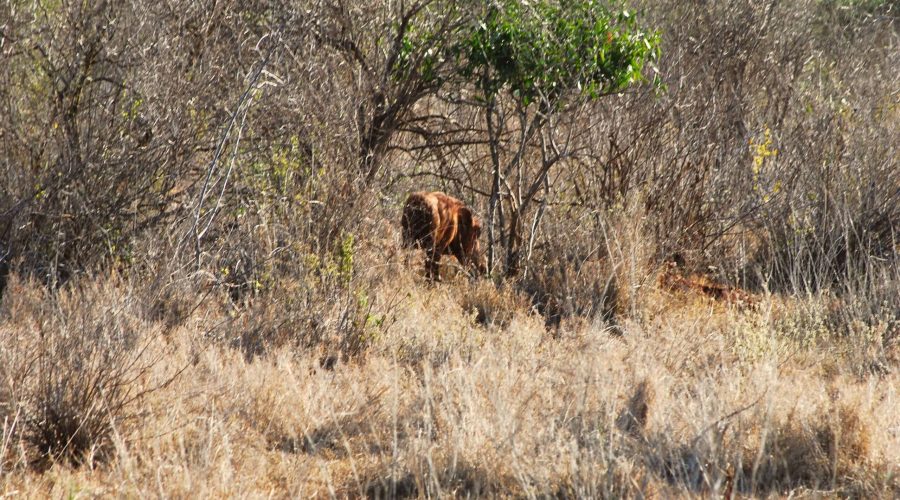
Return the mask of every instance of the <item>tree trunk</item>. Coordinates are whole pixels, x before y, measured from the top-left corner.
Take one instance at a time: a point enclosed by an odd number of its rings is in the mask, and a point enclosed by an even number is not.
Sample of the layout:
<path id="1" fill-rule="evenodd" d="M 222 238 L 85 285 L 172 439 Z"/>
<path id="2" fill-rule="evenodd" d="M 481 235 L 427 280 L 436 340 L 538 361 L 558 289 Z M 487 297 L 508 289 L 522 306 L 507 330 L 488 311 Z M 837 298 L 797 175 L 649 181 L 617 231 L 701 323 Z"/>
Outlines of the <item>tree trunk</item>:
<path id="1" fill-rule="evenodd" d="M 490 274 L 494 267 L 496 260 L 496 226 L 495 222 L 500 194 L 500 165 L 497 134 L 494 128 L 493 119 L 493 115 L 495 102 L 492 96 L 488 101 L 485 111 L 487 126 L 489 147 L 492 164 L 492 174 L 491 193 L 489 202 L 488 219 L 488 273 Z"/>
<path id="2" fill-rule="evenodd" d="M 396 110 L 387 106 L 384 95 L 378 91 L 372 98 L 373 115 L 370 122 L 366 124 L 367 119 L 365 107 L 360 106 L 358 119 L 364 132 L 360 145 L 360 160 L 363 174 L 367 184 L 373 181 L 378 172 L 383 154 L 391 135 L 391 127 Z"/>
<path id="3" fill-rule="evenodd" d="M 517 275 L 519 270 L 520 251 L 521 243 L 520 210 L 515 208 L 511 210 L 506 251 L 505 273 L 506 277 L 513 277 Z"/>

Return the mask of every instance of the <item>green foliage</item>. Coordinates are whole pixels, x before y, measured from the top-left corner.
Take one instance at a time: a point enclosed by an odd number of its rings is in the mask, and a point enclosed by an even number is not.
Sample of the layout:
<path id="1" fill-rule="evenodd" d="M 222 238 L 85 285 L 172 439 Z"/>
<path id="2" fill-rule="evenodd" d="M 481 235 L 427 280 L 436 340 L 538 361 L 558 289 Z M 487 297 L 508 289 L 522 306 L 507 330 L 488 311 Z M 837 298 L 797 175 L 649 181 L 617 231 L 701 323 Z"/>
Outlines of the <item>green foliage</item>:
<path id="1" fill-rule="evenodd" d="M 574 90 L 591 99 L 622 90 L 630 84 L 646 80 L 644 67 L 659 56 L 659 35 L 639 30 L 634 15 L 625 9 L 615 12 L 591 0 L 540 1 L 529 3 L 508 0 L 487 5 L 483 20 L 454 50 L 460 61 L 461 76 L 476 80 L 486 98 L 506 88 L 525 105 L 538 100 L 557 102 L 567 93 Z"/>
<path id="2" fill-rule="evenodd" d="M 252 161 L 241 165 L 237 178 L 248 194 L 235 209 L 235 216 L 240 217 L 251 211 L 275 211 L 279 213 L 290 213 L 297 206 L 302 206 L 315 196 L 315 190 L 321 185 L 322 169 L 314 167 L 313 153 L 306 146 L 297 135 L 291 135 L 286 142 L 277 141 Z"/>
<path id="3" fill-rule="evenodd" d="M 358 332 L 358 336 L 353 341 L 355 349 L 359 349 L 378 341 L 380 339 L 385 319 L 385 315 L 372 313 L 372 305 L 370 301 L 369 296 L 365 288 L 359 288 L 356 292 L 357 303 L 356 304 L 356 322 L 355 327 Z"/>
<path id="4" fill-rule="evenodd" d="M 443 80 L 437 68 L 446 60 L 445 55 L 440 48 L 442 41 L 434 31 L 423 24 L 412 24 L 404 34 L 397 59 L 392 70 L 392 75 L 395 81 L 405 81 L 411 79 L 415 74 L 424 83 L 428 85 L 440 85 Z"/>
<path id="5" fill-rule="evenodd" d="M 514 0 L 462 2 L 443 6 L 453 11 L 450 30 L 445 24 L 431 26 L 425 13 L 405 28 L 398 56 L 393 69 L 393 78 L 398 82 L 415 77 L 430 85 L 442 85 L 454 74 L 462 78 L 462 84 L 475 84 L 486 98 L 506 89 L 525 105 L 541 100 L 555 103 L 572 90 L 591 99 L 623 90 L 632 83 L 650 80 L 645 73 L 645 67 L 659 57 L 659 34 L 645 32 L 638 27 L 634 13 L 622 8 L 614 10 L 592 0 L 543 0 L 527 3 Z M 470 9 L 459 9 L 465 3 L 472 4 Z"/>
<path id="6" fill-rule="evenodd" d="M 771 132 L 768 126 L 764 126 L 763 135 L 762 140 L 751 137 L 749 141 L 749 147 L 753 160 L 752 167 L 753 191 L 759 195 L 759 198 L 762 203 L 768 203 L 772 198 L 780 193 L 782 188 L 782 184 L 780 180 L 770 181 L 766 178 L 770 176 L 769 170 L 772 170 L 772 165 L 776 160 L 778 153 L 778 149 L 774 148 Z"/>
<path id="7" fill-rule="evenodd" d="M 339 273 L 342 279 L 348 284 L 353 277 L 354 267 L 355 243 L 355 237 L 351 234 L 346 234 L 341 243 L 339 251 Z"/>

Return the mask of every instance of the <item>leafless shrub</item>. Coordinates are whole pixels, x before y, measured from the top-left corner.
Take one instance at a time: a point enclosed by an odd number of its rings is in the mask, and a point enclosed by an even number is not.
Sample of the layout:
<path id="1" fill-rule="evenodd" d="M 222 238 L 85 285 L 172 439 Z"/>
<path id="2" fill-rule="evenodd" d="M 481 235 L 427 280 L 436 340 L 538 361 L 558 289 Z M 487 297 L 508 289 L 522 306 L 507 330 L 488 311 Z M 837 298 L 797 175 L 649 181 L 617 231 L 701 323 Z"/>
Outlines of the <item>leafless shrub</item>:
<path id="1" fill-rule="evenodd" d="M 75 464 L 90 463 L 107 458 L 110 451 L 112 432 L 132 426 L 138 414 L 134 404 L 153 390 L 141 383 L 158 360 L 149 349 L 155 338 L 133 314 L 133 308 L 127 297 L 118 297 L 113 288 L 72 285 L 56 292 L 48 291 L 31 282 L 21 282 L 16 278 L 12 284 L 13 296 L 4 301 L 3 316 L 7 323 L 4 346 L 0 351 L 0 365 L 7 410 L 22 416 L 13 437 L 28 444 L 28 461 L 40 469 L 58 460 Z"/>
<path id="2" fill-rule="evenodd" d="M 35 6 L 15 8 L 4 31 L 4 41 L 10 45 L 2 54 L 4 67 L 3 83 L 4 123 L 0 124 L 3 185 L 0 206 L 0 224 L 10 252 L 24 259 L 23 266 L 52 283 L 60 281 L 108 256 L 127 263 L 135 250 L 130 246 L 130 234 L 167 216 L 167 205 L 173 198 L 177 172 L 186 170 L 194 142 L 185 107 L 171 107 L 153 98 L 155 89 L 148 88 L 149 71 L 168 63 L 155 59 L 159 51 L 139 51 L 154 37 L 153 28 L 140 21 L 138 13 L 126 5 L 65 3 L 46 8 Z M 177 85 L 174 79 L 162 82 Z"/>
<path id="3" fill-rule="evenodd" d="M 632 395 L 618 417 L 616 423 L 620 430 L 628 434 L 636 436 L 640 436 L 647 424 L 650 410 L 655 394 L 653 387 L 649 380 L 643 380 L 636 386 Z"/>
<path id="4" fill-rule="evenodd" d="M 803 422 L 790 416 L 783 422 L 777 422 L 767 435 L 767 439 L 759 445 L 766 449 L 743 462 L 748 466 L 743 475 L 748 483 L 742 487 L 748 487 L 755 491 L 794 487 L 801 485 L 816 489 L 833 489 L 839 478 L 846 482 L 858 472 L 859 467 L 870 459 L 870 432 L 866 423 L 862 421 L 856 409 L 845 405 L 838 404 L 822 409 L 811 421 Z"/>
<path id="5" fill-rule="evenodd" d="M 561 204 L 548 208 L 543 230 L 535 239 L 533 254 L 529 250 L 530 262 L 518 285 L 531 299 L 549 326 L 558 326 L 563 318 L 580 317 L 601 327 L 615 327 L 622 318 L 634 311 L 637 292 L 646 278 L 643 274 L 653 245 L 645 242 L 642 220 L 629 209 L 619 208 L 601 211 L 586 211 L 584 206 Z"/>
<path id="6" fill-rule="evenodd" d="M 596 257 L 562 256 L 558 254 L 549 254 L 540 267 L 536 266 L 530 279 L 524 279 L 521 285 L 523 291 L 531 297 L 538 310 L 544 317 L 548 326 L 558 327 L 562 319 L 570 317 L 581 317 L 607 324 L 614 324 L 616 312 L 619 305 L 616 279 L 606 262 Z"/>
<path id="7" fill-rule="evenodd" d="M 646 16 L 662 28 L 664 42 L 661 74 L 668 87 L 659 97 L 638 94 L 603 103 L 592 119 L 590 149 L 575 162 L 572 183 L 560 183 L 558 191 L 592 208 L 610 207 L 641 192 L 647 209 L 646 232 L 655 239 L 658 260 L 679 252 L 694 263 L 718 265 L 728 279 L 795 290 L 832 284 L 842 276 L 863 272 L 859 266 L 874 256 L 896 259 L 891 236 L 896 230 L 896 170 L 891 159 L 897 143 L 888 136 L 896 117 L 884 112 L 891 81 L 897 80 L 892 45 L 897 43 L 890 16 L 833 19 L 828 1 L 799 4 L 721 2 L 701 10 L 684 4 L 653 3 L 644 5 Z M 825 194 L 822 179 L 833 179 L 831 186 L 859 186 L 853 191 Z M 862 72 L 851 69 L 870 60 L 879 62 Z"/>
<path id="8" fill-rule="evenodd" d="M 491 283 L 486 281 L 480 281 L 475 284 L 462 284 L 460 292 L 460 304 L 464 311 L 474 313 L 477 322 L 487 326 L 495 326 L 501 328 L 507 327 L 516 313 L 528 309 L 527 299 L 518 294 L 510 287 L 498 289 Z"/>
<path id="9" fill-rule="evenodd" d="M 614 497 L 701 495 L 787 495 L 812 490 L 867 497 L 898 496 L 893 461 L 897 364 L 900 360 L 897 130 L 898 40 L 896 9 L 889 1 L 636 2 L 642 24 L 659 30 L 664 41 L 660 93 L 641 88 L 565 110 L 523 146 L 519 139 L 536 111 L 501 102 L 494 116 L 503 125 L 496 151 L 511 166 L 496 188 L 498 266 L 491 280 L 424 286 L 399 258 L 399 208 L 408 191 L 434 188 L 452 193 L 487 215 L 494 181 L 482 105 L 464 92 L 439 92 L 421 73 L 430 45 L 424 42 L 395 70 L 404 35 L 419 29 L 447 36 L 461 2 L 217 1 L 213 6 L 180 0 L 163 3 L 8 2 L 0 5 L 0 481 L 5 492 L 32 486 L 51 497 L 66 493 L 24 465 L 59 465 L 98 496 L 123 487 L 126 495 L 322 495 L 327 485 L 338 495 L 404 496 L 487 495 Z M 740 311 L 675 299 L 652 286 L 661 261 L 676 256 L 705 275 L 761 292 L 758 309 Z M 815 400 L 829 382 L 872 400 L 868 408 Z M 779 387 L 770 413 L 748 399 L 759 387 Z M 186 385 L 149 393 L 187 364 Z M 629 336 L 627 343 L 591 333 L 611 326 Z M 573 330 L 573 335 L 551 335 L 541 321 Z M 67 467 L 77 463 L 102 465 L 100 475 Z M 138 428 L 148 428 L 141 442 L 128 442 Z"/>

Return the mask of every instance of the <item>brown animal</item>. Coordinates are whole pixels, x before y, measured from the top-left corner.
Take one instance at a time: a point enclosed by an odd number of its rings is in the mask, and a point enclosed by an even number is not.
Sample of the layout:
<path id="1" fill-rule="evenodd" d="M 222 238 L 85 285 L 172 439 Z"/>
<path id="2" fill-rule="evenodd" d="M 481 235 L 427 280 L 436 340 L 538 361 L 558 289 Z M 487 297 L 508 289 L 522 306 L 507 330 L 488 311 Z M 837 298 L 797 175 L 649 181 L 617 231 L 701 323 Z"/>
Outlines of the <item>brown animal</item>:
<path id="1" fill-rule="evenodd" d="M 707 297 L 717 302 L 722 302 L 743 309 L 757 309 L 757 300 L 751 294 L 739 288 L 719 283 L 707 276 L 697 273 L 693 273 L 686 276 L 679 270 L 684 266 L 683 260 L 677 257 L 665 263 L 663 271 L 659 276 L 659 283 L 662 287 L 672 291 L 690 292 Z"/>
<path id="2" fill-rule="evenodd" d="M 401 220 L 403 239 L 403 248 L 418 247 L 425 251 L 425 265 L 430 279 L 440 281 L 439 263 L 443 255 L 454 255 L 462 266 L 475 268 L 480 274 L 486 274 L 486 266 L 482 256 L 478 239 L 481 232 L 481 221 L 461 201 L 441 192 L 416 192 L 409 196 L 404 207 Z"/>

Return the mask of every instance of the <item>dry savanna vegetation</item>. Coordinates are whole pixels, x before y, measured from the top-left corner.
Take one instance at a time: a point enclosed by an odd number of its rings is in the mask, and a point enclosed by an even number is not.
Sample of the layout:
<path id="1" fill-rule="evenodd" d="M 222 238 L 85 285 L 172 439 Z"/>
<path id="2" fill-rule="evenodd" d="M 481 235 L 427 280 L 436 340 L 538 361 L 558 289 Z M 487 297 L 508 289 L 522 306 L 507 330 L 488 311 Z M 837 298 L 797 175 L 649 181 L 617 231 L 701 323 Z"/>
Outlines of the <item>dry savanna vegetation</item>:
<path id="1" fill-rule="evenodd" d="M 0 497 L 533 497 L 598 498 L 900 497 L 900 10 L 886 0 L 717 1 L 459 0 L 110 1 L 16 0 L 0 3 Z M 409 192 L 443 191 L 464 201 L 482 220 L 486 277 L 445 257 L 439 283 L 426 278 L 422 251 L 401 247 L 400 212 Z"/>

